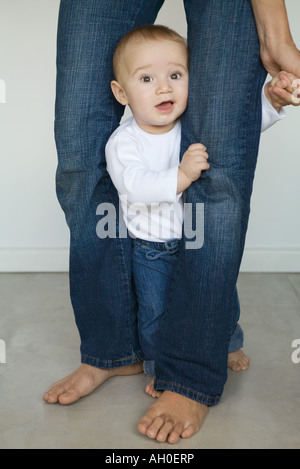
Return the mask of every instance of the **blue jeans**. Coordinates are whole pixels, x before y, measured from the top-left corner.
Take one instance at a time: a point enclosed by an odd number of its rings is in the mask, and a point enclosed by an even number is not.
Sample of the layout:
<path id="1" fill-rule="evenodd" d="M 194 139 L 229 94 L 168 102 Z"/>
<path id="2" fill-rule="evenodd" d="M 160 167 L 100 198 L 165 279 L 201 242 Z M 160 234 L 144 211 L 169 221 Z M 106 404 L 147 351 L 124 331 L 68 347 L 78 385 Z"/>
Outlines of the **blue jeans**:
<path id="1" fill-rule="evenodd" d="M 178 259 L 181 240 L 177 239 L 173 239 L 165 242 L 154 242 L 138 239 L 133 239 L 132 270 L 134 285 L 138 302 L 138 314 L 137 312 L 139 340 L 141 347 L 145 356 L 144 367 L 145 374 L 155 375 L 155 371 L 154 364 L 157 359 L 157 352 L 159 348 L 157 341 L 158 334 L 163 326 L 163 320 L 171 284 L 174 276 Z M 243 347 L 243 332 L 239 324 L 237 323 L 233 325 L 233 332 L 230 340 L 229 349 L 229 353 L 238 350 Z M 182 315 L 188 314 L 188 311 L 183 310 Z"/>
<path id="2" fill-rule="evenodd" d="M 194 204 L 201 202 L 205 207 L 205 240 L 202 249 L 192 250 L 181 248 L 159 339 L 159 357 L 155 362 L 155 388 L 173 391 L 205 404 L 212 405 L 219 402 L 227 377 L 227 354 L 233 325 L 235 289 L 244 245 L 249 213 L 250 199 L 260 137 L 261 111 L 260 93 L 266 74 L 260 60 L 258 38 L 250 0 L 185 0 L 191 58 L 190 65 L 190 100 L 182 121 L 182 153 L 191 143 L 203 142 L 209 151 L 211 168 L 186 191 L 187 202 Z M 100 219 L 97 208 L 102 202 L 114 205 L 118 217 L 118 195 L 106 171 L 104 148 L 108 138 L 120 121 L 124 109 L 114 100 L 109 84 L 113 77 L 111 64 L 113 52 L 120 37 L 135 26 L 153 22 L 164 0 L 62 0 L 60 7 L 57 46 L 57 86 L 55 116 L 55 135 L 58 155 L 57 182 L 57 195 L 70 229 L 70 295 L 81 340 L 81 361 L 94 366 L 109 368 L 132 364 L 143 359 L 137 328 L 137 302 L 132 283 L 131 264 L 132 238 L 118 236 L 118 222 L 115 236 L 99 239 L 95 228 Z"/>

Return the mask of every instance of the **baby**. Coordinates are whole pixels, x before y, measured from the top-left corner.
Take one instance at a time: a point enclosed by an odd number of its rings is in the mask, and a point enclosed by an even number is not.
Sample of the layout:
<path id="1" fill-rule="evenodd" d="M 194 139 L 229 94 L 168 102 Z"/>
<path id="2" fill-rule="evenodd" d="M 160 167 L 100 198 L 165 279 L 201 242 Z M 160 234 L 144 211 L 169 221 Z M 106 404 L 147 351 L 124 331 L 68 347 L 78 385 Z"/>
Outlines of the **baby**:
<path id="1" fill-rule="evenodd" d="M 147 25 L 132 30 L 122 38 L 116 49 L 113 62 L 115 79 L 111 84 L 113 94 L 119 103 L 129 106 L 133 116 L 120 125 L 109 139 L 106 148 L 107 170 L 118 192 L 126 226 L 133 241 L 133 259 L 132 270 L 138 304 L 138 326 L 140 343 L 145 355 L 144 372 L 154 376 L 154 363 L 159 351 L 158 335 L 183 237 L 182 233 L 184 213 L 184 191 L 206 171 L 210 168 L 208 151 L 203 143 L 194 143 L 187 150 L 180 161 L 181 126 L 180 117 L 186 109 L 188 100 L 189 62 L 188 48 L 185 39 L 165 26 Z M 262 93 L 262 131 L 286 116 L 281 106 L 292 104 L 292 82 L 296 78 L 282 71 L 278 76 L 264 86 Z M 247 368 L 251 359 L 241 350 L 243 343 L 243 335 L 240 325 L 234 325 L 229 349 L 228 366 L 236 371 Z M 152 381 L 146 388 L 146 392 L 156 398 L 160 393 L 154 390 Z"/>

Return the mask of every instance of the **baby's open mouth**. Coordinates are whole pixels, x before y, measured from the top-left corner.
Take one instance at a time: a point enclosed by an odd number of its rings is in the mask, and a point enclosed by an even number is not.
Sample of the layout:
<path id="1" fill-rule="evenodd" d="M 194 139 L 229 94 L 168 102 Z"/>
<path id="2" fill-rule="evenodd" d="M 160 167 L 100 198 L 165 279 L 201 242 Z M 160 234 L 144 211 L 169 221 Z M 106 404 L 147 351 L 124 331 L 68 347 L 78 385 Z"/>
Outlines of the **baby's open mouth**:
<path id="1" fill-rule="evenodd" d="M 173 108 L 174 102 L 172 101 L 164 101 L 162 102 L 155 107 L 161 111 L 169 111 Z"/>

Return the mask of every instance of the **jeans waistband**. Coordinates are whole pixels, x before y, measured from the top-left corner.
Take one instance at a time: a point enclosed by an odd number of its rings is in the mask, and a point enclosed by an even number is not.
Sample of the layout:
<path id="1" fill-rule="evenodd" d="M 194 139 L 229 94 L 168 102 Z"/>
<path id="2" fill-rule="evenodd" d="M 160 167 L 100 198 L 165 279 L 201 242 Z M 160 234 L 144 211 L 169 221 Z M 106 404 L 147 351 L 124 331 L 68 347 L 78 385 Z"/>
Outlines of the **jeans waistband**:
<path id="1" fill-rule="evenodd" d="M 180 246 L 181 240 L 176 238 L 168 240 L 164 242 L 154 242 L 137 238 L 136 237 L 133 241 L 134 244 L 137 244 L 149 250 L 146 254 L 146 258 L 149 260 L 154 260 L 168 254 L 174 254 L 178 252 Z"/>

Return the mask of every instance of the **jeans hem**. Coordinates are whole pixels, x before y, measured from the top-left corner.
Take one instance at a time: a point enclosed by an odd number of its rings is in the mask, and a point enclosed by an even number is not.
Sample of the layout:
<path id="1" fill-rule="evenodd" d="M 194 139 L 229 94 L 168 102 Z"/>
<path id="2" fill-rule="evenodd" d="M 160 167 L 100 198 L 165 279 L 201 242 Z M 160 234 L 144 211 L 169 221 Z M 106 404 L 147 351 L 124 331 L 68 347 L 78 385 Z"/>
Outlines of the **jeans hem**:
<path id="1" fill-rule="evenodd" d="M 239 343 L 241 344 L 236 344 L 230 347 L 229 346 L 228 353 L 232 353 L 237 351 L 243 348 L 243 342 Z"/>
<path id="2" fill-rule="evenodd" d="M 91 366 L 108 369 L 109 368 L 114 368 L 131 365 L 139 362 L 143 360 L 144 359 L 142 351 L 138 351 L 135 355 L 114 360 L 101 359 L 84 354 L 81 355 L 81 363 L 83 364 L 87 364 Z"/>
<path id="3" fill-rule="evenodd" d="M 171 391 L 186 397 L 204 405 L 211 406 L 218 404 L 221 398 L 221 395 L 213 396 L 208 396 L 204 394 L 182 385 L 173 382 L 169 382 L 155 378 L 154 387 L 157 390 L 165 390 Z"/>

